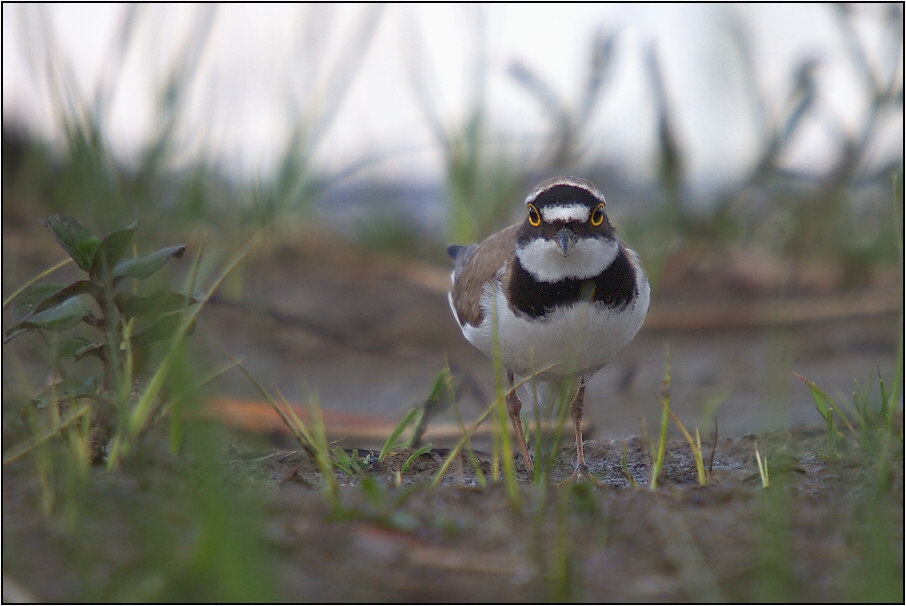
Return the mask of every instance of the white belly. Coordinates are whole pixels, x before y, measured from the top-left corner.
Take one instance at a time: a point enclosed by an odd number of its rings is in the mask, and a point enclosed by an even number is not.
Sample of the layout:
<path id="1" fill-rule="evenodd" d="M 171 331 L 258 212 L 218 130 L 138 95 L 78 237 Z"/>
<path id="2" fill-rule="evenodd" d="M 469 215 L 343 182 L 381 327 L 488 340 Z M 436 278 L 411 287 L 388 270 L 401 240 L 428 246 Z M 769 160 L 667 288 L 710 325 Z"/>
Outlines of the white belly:
<path id="1" fill-rule="evenodd" d="M 646 279 L 642 278 L 637 299 L 624 309 L 597 307 L 584 302 L 555 310 L 542 321 L 538 319 L 530 321 L 515 314 L 508 306 L 498 283 L 494 288 L 487 287 L 480 301 L 485 316 L 480 327 L 462 326 L 465 337 L 480 350 L 490 357 L 494 357 L 493 318 L 497 318 L 499 346 L 501 361 L 506 368 L 523 377 L 534 375 L 541 380 L 549 380 L 570 375 L 591 376 L 632 340 L 642 325 L 649 306 L 650 289 Z"/>

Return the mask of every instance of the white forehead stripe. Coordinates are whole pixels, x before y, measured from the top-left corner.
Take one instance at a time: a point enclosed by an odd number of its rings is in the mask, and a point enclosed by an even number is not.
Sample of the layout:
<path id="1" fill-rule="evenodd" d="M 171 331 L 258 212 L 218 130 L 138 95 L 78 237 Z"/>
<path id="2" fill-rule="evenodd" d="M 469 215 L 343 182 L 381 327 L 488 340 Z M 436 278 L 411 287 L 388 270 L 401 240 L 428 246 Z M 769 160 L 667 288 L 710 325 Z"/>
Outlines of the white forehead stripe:
<path id="1" fill-rule="evenodd" d="M 548 223 L 558 222 L 579 222 L 583 223 L 588 221 L 590 214 L 590 208 L 583 204 L 572 204 L 568 205 L 544 206 L 540 210 L 543 220 Z"/>

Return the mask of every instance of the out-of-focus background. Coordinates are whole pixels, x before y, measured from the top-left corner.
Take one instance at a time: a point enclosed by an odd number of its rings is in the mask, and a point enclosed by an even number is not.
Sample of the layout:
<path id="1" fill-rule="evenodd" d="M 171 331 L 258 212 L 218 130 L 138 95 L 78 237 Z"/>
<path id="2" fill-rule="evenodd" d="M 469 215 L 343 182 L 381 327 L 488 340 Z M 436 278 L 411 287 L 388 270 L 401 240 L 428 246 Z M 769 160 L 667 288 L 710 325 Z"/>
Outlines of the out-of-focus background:
<path id="1" fill-rule="evenodd" d="M 674 408 L 687 425 L 737 434 L 823 423 L 794 370 L 834 394 L 848 394 L 876 368 L 889 378 L 902 340 L 903 134 L 903 5 L 428 5 L 3 5 L 3 296 L 64 257 L 38 219 L 54 213 L 74 215 L 100 235 L 141 220 L 136 237 L 139 252 L 185 242 L 191 256 L 204 246 L 200 277 L 207 279 L 254 234 L 269 227 L 266 238 L 226 281 L 201 313 L 186 365 L 199 377 L 236 355 L 261 382 L 300 402 L 317 390 L 333 437 L 367 442 L 370 428 L 390 426 L 427 397 L 439 370 L 450 364 L 463 416 L 478 415 L 493 394 L 492 365 L 462 339 L 446 305 L 448 242 L 471 243 L 522 217 L 524 196 L 539 180 L 563 173 L 589 178 L 606 194 L 611 219 L 644 260 L 654 290 L 651 313 L 637 340 L 593 380 L 587 398 L 593 437 L 637 435 L 641 418 L 658 419 L 665 344 L 669 342 Z M 48 381 L 41 338 L 27 334 L 3 347 L 3 402 L 36 393 Z M 233 370 L 206 387 L 221 417 L 252 409 L 257 392 L 244 376 Z M 171 282 L 181 283 L 192 264 L 170 262 Z M 89 359 L 58 371 L 100 373 Z M 436 423 L 454 422 L 448 409 Z"/>

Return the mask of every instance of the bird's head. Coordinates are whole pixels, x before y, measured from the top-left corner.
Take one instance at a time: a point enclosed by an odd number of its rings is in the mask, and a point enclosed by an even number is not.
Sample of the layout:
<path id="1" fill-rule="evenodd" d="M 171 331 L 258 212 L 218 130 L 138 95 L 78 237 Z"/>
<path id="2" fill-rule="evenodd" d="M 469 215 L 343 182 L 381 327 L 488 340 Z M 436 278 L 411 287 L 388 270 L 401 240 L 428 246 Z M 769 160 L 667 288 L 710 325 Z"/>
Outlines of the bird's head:
<path id="1" fill-rule="evenodd" d="M 592 183 L 576 177 L 558 177 L 540 183 L 526 199 L 527 215 L 517 238 L 516 254 L 522 266 L 538 280 L 544 282 L 557 282 L 567 278 L 585 279 L 598 275 L 613 262 L 619 250 L 618 240 L 605 212 L 605 198 Z"/>

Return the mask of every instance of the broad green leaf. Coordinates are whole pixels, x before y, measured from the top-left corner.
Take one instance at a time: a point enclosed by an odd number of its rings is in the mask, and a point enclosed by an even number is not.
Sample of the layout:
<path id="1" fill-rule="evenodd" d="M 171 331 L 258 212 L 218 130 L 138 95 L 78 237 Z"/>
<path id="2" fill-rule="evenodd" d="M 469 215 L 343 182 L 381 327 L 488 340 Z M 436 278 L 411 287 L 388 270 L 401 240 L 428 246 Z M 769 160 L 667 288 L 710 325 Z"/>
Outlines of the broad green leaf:
<path id="1" fill-rule="evenodd" d="M 85 280 L 80 280 L 69 285 L 43 300 L 35 308 L 33 313 L 36 314 L 57 306 L 65 300 L 84 294 L 94 297 L 100 290 L 100 286 L 92 282 Z"/>
<path id="2" fill-rule="evenodd" d="M 22 327 L 17 325 L 8 330 L 3 341 L 3 345 L 16 337 L 28 331 L 28 329 Z"/>
<path id="3" fill-rule="evenodd" d="M 33 400 L 39 408 L 45 407 L 53 401 L 59 401 L 84 397 L 96 397 L 98 387 L 97 380 L 93 377 L 73 377 L 75 378 L 66 379 L 49 387 L 37 398 Z"/>
<path id="4" fill-rule="evenodd" d="M 41 272 L 33 277 L 19 288 L 13 292 L 3 300 L 2 307 L 6 307 L 28 288 L 36 284 L 41 280 L 66 265 L 73 261 L 72 258 L 68 258 Z"/>
<path id="5" fill-rule="evenodd" d="M 114 297 L 114 303 L 125 319 L 150 314 L 163 314 L 178 311 L 195 304 L 200 301 L 181 294 L 163 289 L 159 289 L 147 297 L 135 296 L 126 292 L 117 293 Z"/>
<path id="6" fill-rule="evenodd" d="M 95 252 L 89 272 L 90 276 L 94 279 L 99 279 L 103 280 L 103 274 L 109 273 L 122 258 L 130 242 L 135 231 L 140 226 L 137 220 L 126 229 L 114 232 L 107 236 L 98 246 Z"/>
<path id="7" fill-rule="evenodd" d="M 24 289 L 10 302 L 12 316 L 14 321 L 18 322 L 24 319 L 32 313 L 38 305 L 50 296 L 55 294 L 68 286 L 64 284 L 32 284 Z"/>
<path id="8" fill-rule="evenodd" d="M 163 267 L 171 257 L 180 258 L 182 257 L 187 247 L 186 245 L 178 245 L 169 247 L 158 251 L 147 256 L 140 258 L 125 259 L 118 262 L 113 270 L 113 279 L 118 280 L 127 277 L 139 279 L 143 279 L 148 277 Z"/>
<path id="9" fill-rule="evenodd" d="M 92 317 L 91 311 L 79 297 L 73 297 L 54 307 L 33 315 L 10 330 L 7 335 L 7 341 L 24 330 L 42 329 L 56 331 L 68 330 L 76 326 L 87 317 Z"/>
<path id="10" fill-rule="evenodd" d="M 57 241 L 77 263 L 81 269 L 87 272 L 91 266 L 95 251 L 99 245 L 99 240 L 91 231 L 75 218 L 63 215 L 53 215 L 42 220 L 43 224 L 52 232 Z"/>
<path id="11" fill-rule="evenodd" d="M 135 334 L 130 340 L 132 348 L 141 347 L 149 343 L 164 340 L 173 336 L 179 330 L 182 320 L 182 314 L 176 313 L 166 315 L 153 322 Z M 185 334 L 190 335 L 194 333 L 196 323 L 192 322 Z"/>

